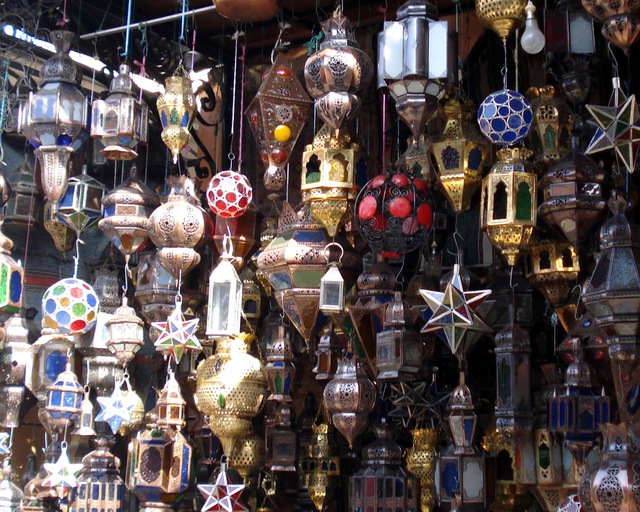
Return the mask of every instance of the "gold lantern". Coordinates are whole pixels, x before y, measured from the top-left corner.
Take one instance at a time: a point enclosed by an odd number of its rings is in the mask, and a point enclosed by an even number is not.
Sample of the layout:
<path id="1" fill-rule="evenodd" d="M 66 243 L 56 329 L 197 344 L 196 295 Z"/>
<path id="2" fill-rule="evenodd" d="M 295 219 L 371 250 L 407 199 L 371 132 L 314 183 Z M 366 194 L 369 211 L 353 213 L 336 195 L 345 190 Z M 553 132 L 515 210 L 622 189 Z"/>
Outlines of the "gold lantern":
<path id="1" fill-rule="evenodd" d="M 174 163 L 177 163 L 177 159 L 181 150 L 189 141 L 189 131 L 192 119 L 196 109 L 196 99 L 192 89 L 192 84 L 183 68 L 179 68 L 175 74 L 165 80 L 165 91 L 157 98 L 157 107 L 163 129 L 161 135 L 163 141 L 172 153 Z M 184 75 L 180 76 L 178 71 L 183 71 Z"/>
<path id="2" fill-rule="evenodd" d="M 359 157 L 359 145 L 351 142 L 351 138 L 345 130 L 341 131 L 338 136 L 333 135 L 326 124 L 316 135 L 312 144 L 307 145 L 303 154 L 303 172 L 301 178 L 302 199 L 310 204 L 311 213 L 315 219 L 321 222 L 331 237 L 335 236 L 340 227 L 352 216 L 352 209 L 358 189 L 355 183 L 355 172 L 356 163 Z"/>
<path id="3" fill-rule="evenodd" d="M 571 148 L 571 132 L 574 124 L 573 113 L 565 99 L 557 95 L 556 89 L 552 86 L 544 86 L 537 88 L 531 88 L 527 91 L 527 95 L 530 100 L 534 115 L 530 135 L 536 160 L 545 164 L 550 165 L 561 159 Z"/>
<path id="4" fill-rule="evenodd" d="M 51 236 L 58 251 L 65 252 L 71 249 L 76 238 L 76 232 L 58 219 L 55 210 L 55 204 L 47 200 L 44 207 L 44 227 Z"/>
<path id="5" fill-rule="evenodd" d="M 244 335 L 237 338 L 222 338 L 217 340 L 216 352 L 197 367 L 197 379 L 196 404 L 201 413 L 210 416 L 210 429 L 221 441 L 225 454 L 232 455 L 236 441 L 252 432 L 251 420 L 261 411 L 267 389 L 266 381 L 260 361 L 248 353 L 253 336 Z"/>
<path id="6" fill-rule="evenodd" d="M 537 199 L 536 176 L 528 159 L 533 154 L 529 149 L 513 147 L 500 149 L 498 153 L 499 160 L 492 168 L 489 174 L 483 179 L 481 199 L 481 225 L 486 232 L 491 242 L 505 257 L 510 267 L 515 265 L 521 252 L 527 248 L 537 220 Z"/>
<path id="7" fill-rule="evenodd" d="M 483 169 L 490 154 L 490 146 L 480 133 L 475 122 L 475 110 L 471 101 L 463 103 L 455 99 L 447 101 L 444 107 L 446 118 L 446 124 L 443 132 L 438 141 L 431 144 L 431 151 L 436 161 L 439 177 L 439 182 L 450 204 L 456 212 L 467 211 L 471 206 L 471 199 L 481 185 Z"/>
<path id="8" fill-rule="evenodd" d="M 256 274 L 252 268 L 246 267 L 240 274 L 240 278 L 242 282 L 242 311 L 244 314 L 243 319 L 247 324 L 250 331 L 256 332 L 262 313 L 262 303 L 263 299 L 260 287 L 257 281 Z"/>
<path id="9" fill-rule="evenodd" d="M 418 478 L 420 490 L 420 508 L 421 512 L 432 512 L 434 508 L 434 481 L 436 465 L 436 450 L 438 439 L 438 430 L 430 428 L 418 428 L 411 431 L 413 438 L 413 445 L 407 455 L 406 460 L 407 469 L 413 473 Z"/>
<path id="10" fill-rule="evenodd" d="M 236 443 L 229 459 L 229 465 L 240 474 L 247 486 L 254 478 L 256 473 L 261 469 L 264 464 L 264 458 L 265 447 L 261 436 L 251 432 L 250 434 L 238 440 Z"/>
<path id="11" fill-rule="evenodd" d="M 176 379 L 173 371 L 169 371 L 169 377 L 157 401 L 158 416 L 157 425 L 160 429 L 166 430 L 171 428 L 179 430 L 186 425 L 185 412 L 186 403 L 182 396 L 179 384 Z"/>
<path id="12" fill-rule="evenodd" d="M 340 459 L 334 437 L 334 428 L 328 423 L 314 423 L 312 425 L 313 436 L 310 444 L 307 448 L 308 452 L 306 475 L 308 491 L 310 497 L 317 510 L 321 512 L 327 499 L 331 498 L 335 486 L 334 477 L 340 476 Z"/>
<path id="13" fill-rule="evenodd" d="M 528 0 L 518 0 L 514 1 L 506 0 L 476 0 L 476 13 L 482 24 L 494 31 L 503 41 L 506 44 L 507 39 L 514 29 L 523 25 L 525 21 L 525 8 Z"/>

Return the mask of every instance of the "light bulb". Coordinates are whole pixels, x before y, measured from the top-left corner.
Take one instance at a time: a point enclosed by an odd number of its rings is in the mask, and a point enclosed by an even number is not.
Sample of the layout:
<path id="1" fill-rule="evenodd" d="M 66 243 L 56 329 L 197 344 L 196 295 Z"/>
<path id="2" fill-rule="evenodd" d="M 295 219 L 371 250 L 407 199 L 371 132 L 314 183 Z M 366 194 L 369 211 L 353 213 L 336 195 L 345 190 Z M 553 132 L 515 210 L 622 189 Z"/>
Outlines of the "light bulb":
<path id="1" fill-rule="evenodd" d="M 530 54 L 537 54 L 542 50 L 545 44 L 545 37 L 541 30 L 539 29 L 535 15 L 536 8 L 534 4 L 529 0 L 527 6 L 525 7 L 526 15 L 525 29 L 520 41 L 522 47 L 524 51 Z"/>

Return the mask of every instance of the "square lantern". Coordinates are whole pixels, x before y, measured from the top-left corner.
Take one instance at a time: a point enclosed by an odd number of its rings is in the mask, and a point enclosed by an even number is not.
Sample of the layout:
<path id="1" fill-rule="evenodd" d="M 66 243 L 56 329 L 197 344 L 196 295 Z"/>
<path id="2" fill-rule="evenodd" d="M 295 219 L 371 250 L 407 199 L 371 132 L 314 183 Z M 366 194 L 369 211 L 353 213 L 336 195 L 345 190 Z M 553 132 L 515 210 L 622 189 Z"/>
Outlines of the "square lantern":
<path id="1" fill-rule="evenodd" d="M 330 264 L 329 268 L 320 281 L 320 310 L 325 313 L 339 313 L 344 310 L 345 304 L 344 280 L 338 267 L 338 263 L 335 262 Z"/>
<path id="2" fill-rule="evenodd" d="M 240 331 L 242 308 L 242 296 L 243 284 L 229 258 L 223 255 L 220 262 L 212 272 L 209 279 L 208 306 L 206 329 L 206 335 L 210 337 L 224 337 L 237 335 Z"/>
<path id="3" fill-rule="evenodd" d="M 291 406 L 287 404 L 281 404 L 276 411 L 275 425 L 270 430 L 269 439 L 267 439 L 268 453 L 267 457 L 270 462 L 270 467 L 271 471 L 296 472 L 297 434 L 290 426 Z"/>
<path id="4" fill-rule="evenodd" d="M 451 503 L 458 494 L 466 510 L 484 510 L 486 499 L 485 489 L 486 485 L 485 468 L 485 457 L 474 447 L 474 453 L 457 454 L 455 445 L 450 445 L 440 454 L 438 469 L 439 498 L 441 503 Z"/>
<path id="5" fill-rule="evenodd" d="M 569 2 L 568 8 L 557 10 L 546 9 L 544 26 L 545 32 L 545 47 L 548 52 L 558 53 L 588 55 L 595 53 L 595 43 L 593 19 L 582 7 L 579 2 Z"/>
<path id="6" fill-rule="evenodd" d="M 32 225 L 42 223 L 43 219 L 42 205 L 34 179 L 34 171 L 30 164 L 25 160 L 18 167 L 14 172 L 15 179 L 11 180 L 11 184 L 13 192 L 6 204 L 4 208 L 4 219 L 5 224 L 13 223 L 23 225 Z"/>

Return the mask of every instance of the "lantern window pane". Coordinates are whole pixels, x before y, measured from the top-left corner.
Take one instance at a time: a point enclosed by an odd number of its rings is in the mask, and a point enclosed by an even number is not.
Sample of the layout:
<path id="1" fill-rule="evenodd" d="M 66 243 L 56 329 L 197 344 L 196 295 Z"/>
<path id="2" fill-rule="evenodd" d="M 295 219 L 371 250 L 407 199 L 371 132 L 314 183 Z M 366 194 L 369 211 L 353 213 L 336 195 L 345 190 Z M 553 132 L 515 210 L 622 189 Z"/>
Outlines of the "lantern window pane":
<path id="1" fill-rule="evenodd" d="M 506 186 L 503 182 L 499 182 L 495 189 L 493 201 L 493 220 L 506 219 L 507 215 L 507 199 Z"/>
<path id="2" fill-rule="evenodd" d="M 342 283 L 338 282 L 334 282 L 324 281 L 322 285 L 321 310 L 323 306 L 324 307 L 331 307 L 340 308 L 342 295 Z"/>
<path id="3" fill-rule="evenodd" d="M 484 490 L 484 471 L 482 465 L 482 461 L 477 459 L 467 459 L 465 461 L 463 473 L 463 495 L 465 500 L 474 501 L 482 501 Z"/>
<path id="4" fill-rule="evenodd" d="M 568 36 L 567 15 L 567 11 L 558 11 L 546 10 L 545 15 L 545 46 L 547 51 L 561 53 L 566 53 L 568 50 Z"/>
<path id="5" fill-rule="evenodd" d="M 541 468 L 545 470 L 549 469 L 551 462 L 551 452 L 547 444 L 544 443 L 539 446 L 538 451 L 538 463 Z"/>
<path id="6" fill-rule="evenodd" d="M 446 461 L 442 473 L 442 483 L 441 481 L 442 488 L 445 492 L 445 497 L 450 499 L 454 497 L 455 494 L 460 492 L 459 484 L 460 482 L 457 464 L 452 461 Z"/>
<path id="7" fill-rule="evenodd" d="M 532 206 L 532 200 L 531 191 L 529 186 L 526 182 L 521 182 L 518 188 L 516 200 L 516 220 L 531 220 Z"/>
<path id="8" fill-rule="evenodd" d="M 593 54 L 595 51 L 595 46 L 593 22 L 586 12 L 572 12 L 570 15 L 570 52 L 574 54 Z"/>

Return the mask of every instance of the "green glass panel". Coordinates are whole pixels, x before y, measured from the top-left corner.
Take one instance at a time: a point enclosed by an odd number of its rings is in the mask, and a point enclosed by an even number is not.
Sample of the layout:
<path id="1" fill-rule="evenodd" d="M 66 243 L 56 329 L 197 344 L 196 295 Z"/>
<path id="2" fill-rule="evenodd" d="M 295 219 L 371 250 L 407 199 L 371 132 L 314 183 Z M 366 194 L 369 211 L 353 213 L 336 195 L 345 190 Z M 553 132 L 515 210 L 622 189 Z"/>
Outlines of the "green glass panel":
<path id="1" fill-rule="evenodd" d="M 8 293 L 9 273 L 9 269 L 7 265 L 3 264 L 0 267 L 0 306 L 4 306 L 8 301 Z"/>
<path id="2" fill-rule="evenodd" d="M 532 200 L 530 188 L 528 184 L 522 181 L 519 186 L 517 191 L 516 202 L 516 220 L 531 221 Z"/>
<path id="3" fill-rule="evenodd" d="M 313 270 L 306 269 L 302 270 L 297 270 L 292 273 L 293 281 L 295 287 L 310 288 L 316 288 L 320 286 L 320 281 L 323 275 L 324 270 Z"/>
<path id="4" fill-rule="evenodd" d="M 550 449 L 546 444 L 542 444 L 539 448 L 539 465 L 542 469 L 547 470 L 550 466 L 551 462 Z"/>
<path id="5" fill-rule="evenodd" d="M 283 381 L 282 376 L 280 372 L 277 372 L 274 379 L 275 388 L 276 392 L 281 393 L 283 389 Z"/>

